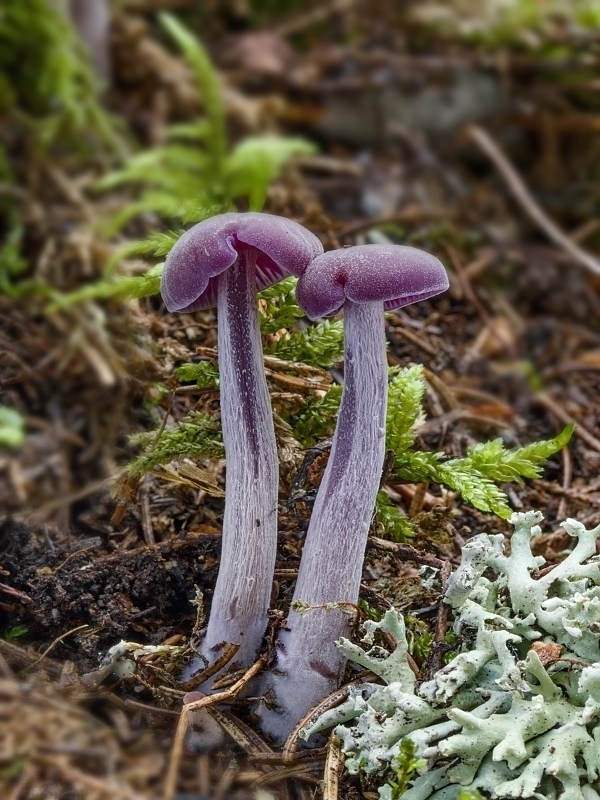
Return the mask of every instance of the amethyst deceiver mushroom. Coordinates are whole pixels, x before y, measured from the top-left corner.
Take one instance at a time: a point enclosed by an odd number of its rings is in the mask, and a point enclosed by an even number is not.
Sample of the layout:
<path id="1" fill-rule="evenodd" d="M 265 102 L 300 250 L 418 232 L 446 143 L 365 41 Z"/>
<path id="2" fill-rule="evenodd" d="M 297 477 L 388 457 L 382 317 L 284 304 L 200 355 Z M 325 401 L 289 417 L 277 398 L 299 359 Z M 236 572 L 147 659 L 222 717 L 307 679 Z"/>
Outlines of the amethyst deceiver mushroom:
<path id="1" fill-rule="evenodd" d="M 345 373 L 343 394 L 329 460 L 317 496 L 308 529 L 293 600 L 315 606 L 333 603 L 358 603 L 364 553 L 384 462 L 388 371 L 383 312 L 432 297 L 448 289 L 448 277 L 442 263 L 432 255 L 412 247 L 389 245 L 366 245 L 341 249 L 318 256 L 307 268 L 298 282 L 296 299 L 309 318 L 316 319 L 344 310 L 345 340 Z M 338 687 L 346 661 L 333 642 L 349 633 L 350 619 L 343 609 L 311 609 L 302 613 L 292 610 L 278 640 L 277 669 L 264 680 L 265 695 L 275 698 L 275 706 L 261 710 L 263 728 L 278 739 L 283 739 L 297 723 L 320 700 Z"/>
<path id="2" fill-rule="evenodd" d="M 214 661 L 226 643 L 240 644 L 235 660 L 239 667 L 253 663 L 266 629 L 277 543 L 278 459 L 272 412 L 264 371 L 257 307 L 257 292 L 291 274 L 300 275 L 311 260 L 322 252 L 322 245 L 314 235 L 297 223 L 281 217 L 259 213 L 227 213 L 199 223 L 184 234 L 169 253 L 162 276 L 161 293 L 168 311 L 191 312 L 217 306 L 221 417 L 226 459 L 226 494 L 223 524 L 221 560 L 206 634 L 200 647 L 203 663 Z M 196 661 L 188 669 L 186 677 L 203 665 Z"/>

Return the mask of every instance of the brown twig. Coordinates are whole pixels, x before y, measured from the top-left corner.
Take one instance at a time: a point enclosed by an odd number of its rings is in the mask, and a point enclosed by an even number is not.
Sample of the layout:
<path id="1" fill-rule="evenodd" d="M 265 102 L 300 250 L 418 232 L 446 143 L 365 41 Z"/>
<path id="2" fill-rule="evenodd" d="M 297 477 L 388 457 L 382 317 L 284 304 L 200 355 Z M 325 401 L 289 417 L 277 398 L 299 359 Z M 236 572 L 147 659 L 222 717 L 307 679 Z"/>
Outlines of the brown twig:
<path id="1" fill-rule="evenodd" d="M 265 658 L 261 656 L 244 674 L 233 686 L 221 692 L 205 696 L 198 700 L 184 704 L 173 740 L 172 750 L 164 786 L 163 800 L 174 800 L 176 792 L 179 767 L 183 753 L 185 737 L 188 727 L 190 715 L 194 712 L 221 702 L 226 702 L 234 698 L 263 668 L 266 662 Z"/>
<path id="2" fill-rule="evenodd" d="M 129 709 L 141 712 L 148 715 L 175 717 L 179 718 L 179 712 L 173 710 L 151 705 L 137 701 L 128 698 L 124 699 L 119 697 L 111 692 L 102 695 L 108 702 L 120 709 Z"/>
<path id="3" fill-rule="evenodd" d="M 187 692 L 191 691 L 203 683 L 227 665 L 234 657 L 240 647 L 240 643 L 229 643 L 224 647 L 223 651 L 219 657 L 208 665 L 202 670 L 194 675 L 188 680 L 180 685 L 180 688 Z"/>
<path id="4" fill-rule="evenodd" d="M 488 133 L 475 124 L 469 124 L 467 128 L 468 135 L 492 161 L 504 179 L 513 196 L 519 203 L 528 216 L 545 232 L 549 239 L 564 250 L 579 263 L 595 275 L 600 275 L 600 264 L 596 259 L 581 248 L 574 242 L 550 219 L 533 198 L 519 174 Z"/>
<path id="5" fill-rule="evenodd" d="M 338 800 L 339 792 L 339 779 L 344 759 L 341 749 L 341 740 L 332 733 L 329 739 L 323 782 L 323 800 Z"/>
<path id="6" fill-rule="evenodd" d="M 416 491 L 416 484 L 410 484 L 390 483 L 384 490 L 393 501 L 405 500 L 411 503 Z M 423 507 L 430 509 L 436 505 L 440 505 L 442 499 L 429 493 L 427 493 L 423 499 Z M 399 495 L 396 497 L 389 493 L 390 488 L 395 494 Z"/>
<path id="7" fill-rule="evenodd" d="M 90 626 L 87 624 L 83 624 L 72 629 L 66 632 L 55 639 L 46 649 L 40 656 L 37 660 L 32 663 L 29 668 L 33 668 L 43 661 L 50 651 L 54 649 L 54 647 L 65 639 L 69 636 L 81 630 L 84 630 Z"/>
<path id="8" fill-rule="evenodd" d="M 443 655 L 447 648 L 445 640 L 447 630 L 449 607 L 443 601 L 439 604 L 435 627 L 435 639 L 428 665 L 428 672 L 430 679 L 437 673 L 442 666 Z M 450 562 L 445 562 L 440 571 L 441 589 L 442 599 L 445 595 L 448 581 L 452 571 Z"/>
<path id="9" fill-rule="evenodd" d="M 8 642 L 0 638 L 0 653 L 6 660 L 9 664 L 19 668 L 27 668 L 31 667 L 33 663 L 42 664 L 42 669 L 48 673 L 52 678 L 59 678 L 61 673 L 62 665 L 58 662 L 44 656 L 40 659 L 38 655 L 10 642 Z"/>
<path id="10" fill-rule="evenodd" d="M 313 748 L 301 751 L 295 753 L 294 759 L 294 763 L 306 760 L 315 760 L 319 759 L 324 760 L 327 750 L 327 746 L 319 748 Z M 273 751 L 271 754 L 257 754 L 249 756 L 253 762 L 260 764 L 278 764 L 283 763 L 283 753 Z"/>
<path id="11" fill-rule="evenodd" d="M 534 397 L 535 402 L 543 407 L 564 424 L 575 423 L 575 427 L 574 434 L 580 438 L 594 450 L 600 453 L 600 441 L 595 437 L 579 422 L 572 417 L 553 399 L 546 393 L 540 393 Z"/>
<path id="12" fill-rule="evenodd" d="M 235 760 L 232 759 L 220 777 L 214 792 L 214 800 L 224 800 L 228 797 L 231 788 L 238 774 L 239 770 Z"/>
<path id="13" fill-rule="evenodd" d="M 282 762 L 288 765 L 294 763 L 302 729 L 311 725 L 325 712 L 336 706 L 348 697 L 349 693 L 351 687 L 359 685 L 364 681 L 365 677 L 363 674 L 361 677 L 341 687 L 337 690 L 326 697 L 303 717 L 289 735 L 284 744 L 282 751 Z"/>
<path id="14" fill-rule="evenodd" d="M 273 380 L 285 386 L 290 386 L 295 388 L 313 391 L 322 391 L 327 392 L 331 387 L 331 381 L 324 381 L 318 382 L 313 379 L 307 379 L 285 374 L 271 369 L 265 366 L 265 374 Z"/>
<path id="15" fill-rule="evenodd" d="M 56 498 L 48 501 L 38 508 L 29 511 L 25 511 L 23 515 L 29 521 L 34 521 L 42 520 L 46 518 L 55 511 L 68 506 L 91 495 L 101 491 L 109 487 L 113 480 L 113 476 L 108 477 L 91 483 L 79 490 Z"/>
<path id="16" fill-rule="evenodd" d="M 269 746 L 253 729 L 233 714 L 229 712 L 220 710 L 214 707 L 209 707 L 208 712 L 229 736 L 235 741 L 238 746 L 246 752 L 249 757 L 257 757 L 274 755 L 274 751 Z"/>
<path id="17" fill-rule="evenodd" d="M 273 356 L 263 355 L 265 374 L 274 381 L 287 386 L 310 391 L 328 391 L 331 387 L 331 378 L 326 370 L 297 362 L 290 362 Z M 213 363 L 218 362 L 218 354 L 216 348 L 199 347 L 195 350 L 199 355 Z M 201 392 L 197 387 L 188 387 L 194 392 Z M 286 374 L 284 370 L 290 370 L 296 374 L 290 375 Z"/>
<path id="18" fill-rule="evenodd" d="M 547 481 L 540 479 L 536 479 L 532 481 L 532 485 L 554 495 L 563 496 L 573 500 L 578 501 L 585 505 L 600 505 L 600 496 L 593 496 L 583 491 L 579 492 L 573 489 L 560 486 L 553 482 Z"/>
<path id="19" fill-rule="evenodd" d="M 470 423 L 476 427 L 487 429 L 505 429 L 509 427 L 508 423 L 503 420 L 479 414 L 474 413 L 467 408 L 458 408 L 431 419 L 430 419 L 419 428 L 419 435 L 430 435 L 448 427 L 459 421 L 465 421 Z"/>
<path id="20" fill-rule="evenodd" d="M 410 546 L 370 536 L 367 542 L 378 549 L 387 551 L 393 553 L 403 560 L 406 560 L 427 565 L 441 570 L 447 562 L 444 560 L 428 554 L 420 553 Z"/>
<path id="21" fill-rule="evenodd" d="M 0 652 L 0 678 L 9 679 L 13 678 L 13 672 L 8 662 Z"/>
<path id="22" fill-rule="evenodd" d="M 286 767 L 273 771 L 257 779 L 252 783 L 250 788 L 252 789 L 280 782 L 287 779 L 292 778 L 310 783 L 314 785 L 318 784 L 320 779 L 306 771 L 306 764 L 299 764 Z"/>
<path id="23" fill-rule="evenodd" d="M 391 322 L 396 322 L 400 324 L 394 326 L 394 333 L 410 342 L 424 352 L 431 356 L 436 356 L 438 353 L 438 348 L 434 346 L 403 326 L 401 317 L 390 313 Z"/>
<path id="24" fill-rule="evenodd" d="M 289 361 L 270 355 L 264 354 L 263 359 L 265 366 L 275 370 L 283 370 L 287 369 L 301 375 L 314 375 L 321 378 L 328 376 L 327 371 L 322 368 L 298 362 Z M 217 348 L 202 346 L 196 347 L 196 353 L 200 356 L 214 363 L 218 362 L 218 353 Z"/>
<path id="25" fill-rule="evenodd" d="M 423 371 L 426 381 L 430 386 L 439 396 L 448 410 L 453 410 L 459 408 L 460 405 L 453 390 L 436 374 L 432 371 L 426 368 Z"/>
<path id="26" fill-rule="evenodd" d="M 568 490 L 570 487 L 572 479 L 572 460 L 568 446 L 561 449 L 563 464 L 563 471 L 562 486 L 563 490 Z M 557 514 L 558 519 L 562 520 L 566 516 L 567 510 L 567 503 L 566 498 L 564 495 L 560 498 Z"/>
<path id="27" fill-rule="evenodd" d="M 284 38 L 297 34 L 326 20 L 333 14 L 341 13 L 349 11 L 355 3 L 355 0 L 334 0 L 324 4 L 320 4 L 307 10 L 302 11 L 286 21 L 281 22 L 274 30 L 280 36 Z"/>
<path id="28" fill-rule="evenodd" d="M 418 515 L 423 510 L 424 502 L 427 492 L 429 486 L 428 482 L 421 482 L 416 485 L 415 491 L 409 507 L 408 516 L 411 519 Z"/>
<path id="29" fill-rule="evenodd" d="M 147 545 L 152 545 L 156 544 L 156 540 L 154 534 L 150 504 L 150 499 L 148 490 L 145 486 L 141 492 L 141 516 L 142 528 L 144 540 Z"/>
<path id="30" fill-rule="evenodd" d="M 469 283 L 481 275 L 488 267 L 492 265 L 497 258 L 497 252 L 492 248 L 483 248 L 477 255 L 474 260 L 464 266 L 464 278 L 469 281 Z"/>
<path id="31" fill-rule="evenodd" d="M 31 598 L 26 594 L 7 585 L 3 583 L 0 583 L 0 591 L 4 594 L 8 595 L 17 599 L 21 602 L 25 604 L 29 604 L 33 602 L 32 598 Z"/>
<path id="32" fill-rule="evenodd" d="M 489 323 L 490 319 L 490 315 L 488 311 L 484 306 L 475 292 L 471 284 L 461 260 L 456 250 L 448 242 L 442 242 L 442 245 L 446 251 L 456 273 L 464 295 L 471 303 L 483 321 Z"/>
<path id="33" fill-rule="evenodd" d="M 197 788 L 201 796 L 209 796 L 211 793 L 211 759 L 207 753 L 203 753 L 198 757 L 196 775 L 197 773 Z"/>
<path id="34" fill-rule="evenodd" d="M 456 216 L 456 211 L 451 208 L 441 207 L 432 209 L 426 208 L 416 204 L 411 204 L 392 214 L 373 219 L 373 218 L 358 221 L 347 226 L 337 232 L 338 239 L 345 239 L 378 227 L 384 225 L 422 222 L 424 220 L 448 219 Z"/>

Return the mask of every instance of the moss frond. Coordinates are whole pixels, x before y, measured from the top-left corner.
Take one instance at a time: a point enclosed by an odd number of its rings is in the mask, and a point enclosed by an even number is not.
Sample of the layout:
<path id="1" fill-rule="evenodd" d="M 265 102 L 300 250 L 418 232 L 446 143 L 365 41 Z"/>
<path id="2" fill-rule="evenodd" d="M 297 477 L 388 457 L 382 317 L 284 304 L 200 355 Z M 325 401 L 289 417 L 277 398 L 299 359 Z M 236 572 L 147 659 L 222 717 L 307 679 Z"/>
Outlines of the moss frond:
<path id="1" fill-rule="evenodd" d="M 176 377 L 183 382 L 196 382 L 199 389 L 217 389 L 219 386 L 219 371 L 217 365 L 207 361 L 202 361 L 197 363 L 187 363 L 180 366 L 175 370 Z"/>
<path id="2" fill-rule="evenodd" d="M 573 432 L 573 425 L 569 425 L 554 438 L 513 449 L 506 449 L 501 439 L 479 444 L 469 450 L 464 458 L 446 460 L 444 454 L 410 450 L 415 440 L 415 431 L 425 418 L 422 404 L 425 388 L 425 381 L 422 368 L 418 366 L 399 370 L 390 384 L 390 397 L 387 426 L 388 436 L 388 447 L 395 452 L 394 472 L 400 480 L 407 482 L 429 482 L 444 485 L 460 494 L 463 499 L 481 511 L 493 513 L 507 520 L 512 513 L 506 495 L 496 482 L 521 483 L 524 478 L 535 478 L 541 475 L 544 462 L 567 444 Z"/>
<path id="3" fill-rule="evenodd" d="M 507 450 L 504 445 L 503 441 L 499 438 L 487 443 L 481 443 L 470 449 L 466 457 L 456 464 L 462 463 L 471 467 L 481 474 L 498 481 L 522 483 L 523 478 L 535 479 L 541 476 L 544 464 L 546 460 L 567 445 L 574 431 L 574 424 L 570 423 L 555 437 L 551 439 L 533 443 L 517 449 Z"/>
<path id="4" fill-rule="evenodd" d="M 392 376 L 388 390 L 388 407 L 386 427 L 387 433 L 387 446 L 399 456 L 415 443 L 416 429 L 425 421 L 425 415 L 423 407 L 423 400 L 425 392 L 425 383 L 422 365 L 418 364 L 405 369 L 394 368 L 391 372 Z"/>
<path id="5" fill-rule="evenodd" d="M 343 387 L 335 385 L 331 387 L 327 393 L 322 397 L 311 395 L 307 397 L 300 410 L 286 417 L 286 421 L 291 425 L 295 437 L 303 447 L 312 447 L 320 441 L 333 435 Z"/>
<path id="6" fill-rule="evenodd" d="M 375 529 L 387 538 L 397 542 L 406 542 L 415 536 L 417 532 L 409 518 L 398 509 L 384 492 L 380 491 L 377 495 L 375 509 Z"/>
<path id="7" fill-rule="evenodd" d="M 187 417 L 181 420 L 176 428 L 164 430 L 157 435 L 156 431 L 137 434 L 130 438 L 131 443 L 142 448 L 142 453 L 129 464 L 127 470 L 132 477 L 142 476 L 156 467 L 184 457 L 201 459 L 206 458 L 222 458 L 224 454 L 220 424 L 211 415 L 192 411 Z"/>
<path id="8" fill-rule="evenodd" d="M 263 335 L 274 334 L 283 329 L 292 329 L 298 320 L 304 318 L 304 313 L 296 303 L 295 290 L 297 283 L 297 278 L 290 276 L 278 283 L 262 291 L 259 296 L 260 319 L 261 331 Z"/>
<path id="9" fill-rule="evenodd" d="M 266 351 L 283 360 L 300 362 L 326 369 L 341 362 L 343 357 L 343 324 L 341 320 L 327 320 L 318 324 L 299 331 L 294 331 L 286 337 L 281 338 L 272 346 L 267 346 Z"/>

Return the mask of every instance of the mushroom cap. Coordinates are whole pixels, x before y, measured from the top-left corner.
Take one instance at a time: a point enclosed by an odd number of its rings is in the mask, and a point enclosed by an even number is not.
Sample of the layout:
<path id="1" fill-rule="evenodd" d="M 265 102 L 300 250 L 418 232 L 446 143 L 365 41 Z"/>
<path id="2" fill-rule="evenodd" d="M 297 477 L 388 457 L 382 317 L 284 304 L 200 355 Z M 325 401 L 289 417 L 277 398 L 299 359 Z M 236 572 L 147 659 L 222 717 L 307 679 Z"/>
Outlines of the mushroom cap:
<path id="1" fill-rule="evenodd" d="M 299 280 L 296 293 L 297 301 L 311 320 L 335 314 L 348 299 L 355 303 L 382 302 L 385 310 L 391 310 L 432 297 L 446 290 L 449 285 L 446 269 L 437 258 L 427 252 L 409 246 L 368 244 L 343 248 L 325 253 L 315 258 L 306 269 Z"/>
<path id="2" fill-rule="evenodd" d="M 241 250 L 250 249 L 257 251 L 256 268 L 257 290 L 262 290 L 290 275 L 300 276 L 311 260 L 324 251 L 319 239 L 297 222 L 278 216 L 255 212 L 241 213 L 234 212 L 215 216 L 199 223 L 183 234 L 175 244 L 167 257 L 161 281 L 161 293 L 168 311 L 190 312 L 210 308 L 217 305 L 217 276 L 233 265 Z"/>

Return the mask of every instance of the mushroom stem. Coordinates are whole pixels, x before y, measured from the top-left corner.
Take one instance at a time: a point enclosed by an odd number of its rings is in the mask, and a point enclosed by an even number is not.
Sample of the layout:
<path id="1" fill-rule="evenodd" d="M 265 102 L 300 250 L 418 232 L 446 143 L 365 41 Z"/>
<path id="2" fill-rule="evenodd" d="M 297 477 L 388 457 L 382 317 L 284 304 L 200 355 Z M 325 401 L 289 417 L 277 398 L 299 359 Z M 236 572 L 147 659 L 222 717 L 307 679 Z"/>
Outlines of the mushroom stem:
<path id="1" fill-rule="evenodd" d="M 278 460 L 272 412 L 264 370 L 256 298 L 256 250 L 244 247 L 233 266 L 218 276 L 218 341 L 222 427 L 226 457 L 226 495 L 223 524 L 220 568 L 213 596 L 207 632 L 201 647 L 201 653 L 209 662 L 215 660 L 225 643 L 240 643 L 236 659 L 239 666 L 249 666 L 255 658 L 266 630 L 277 544 Z"/>
<path id="2" fill-rule="evenodd" d="M 293 600 L 307 603 L 311 606 L 337 602 L 356 603 L 358 599 L 364 554 L 385 455 L 385 428 L 388 374 L 382 302 L 355 303 L 345 300 L 345 380 L 342 400 L 330 456 L 311 516 Z M 333 643 L 350 632 L 351 617 L 342 609 L 314 609 L 303 613 L 290 611 L 286 627 L 278 637 L 277 674 L 268 675 L 266 682 L 274 691 L 277 708 L 262 711 L 263 727 L 276 738 L 283 739 L 300 719 L 320 700 L 337 688 L 345 666 L 345 659 Z"/>

